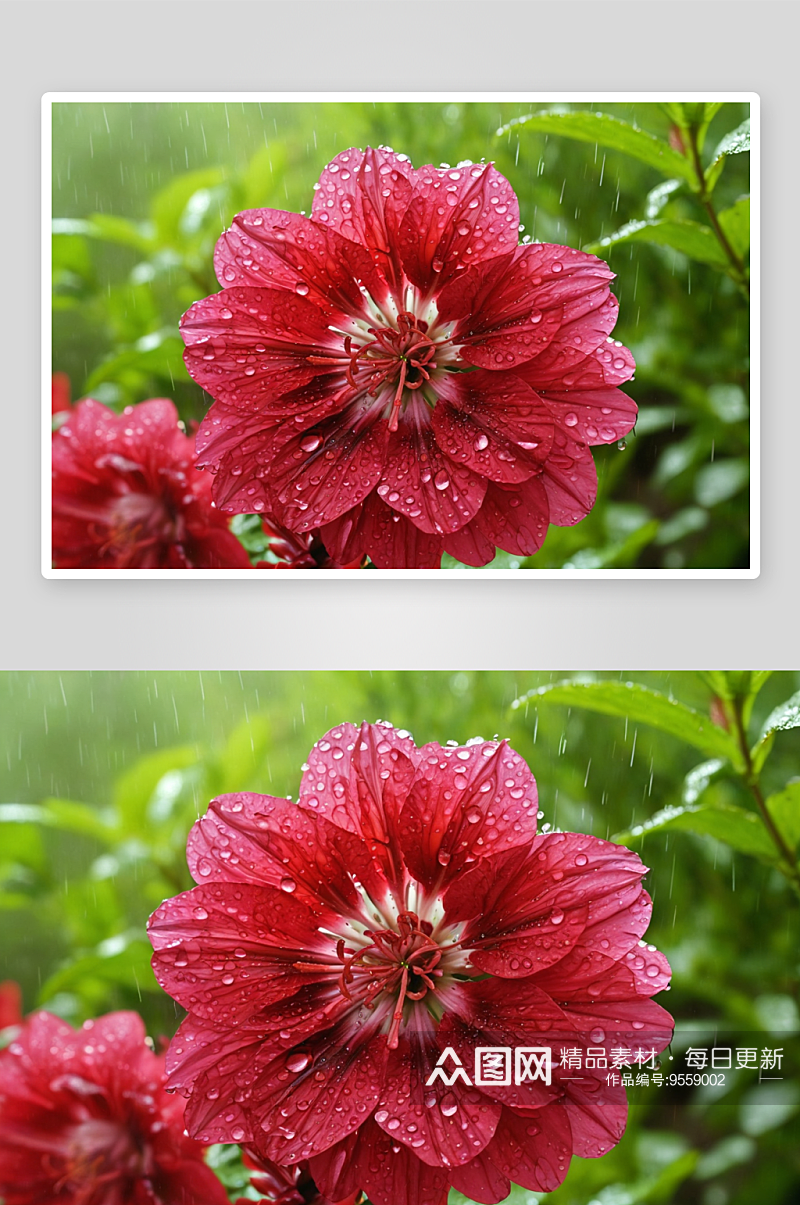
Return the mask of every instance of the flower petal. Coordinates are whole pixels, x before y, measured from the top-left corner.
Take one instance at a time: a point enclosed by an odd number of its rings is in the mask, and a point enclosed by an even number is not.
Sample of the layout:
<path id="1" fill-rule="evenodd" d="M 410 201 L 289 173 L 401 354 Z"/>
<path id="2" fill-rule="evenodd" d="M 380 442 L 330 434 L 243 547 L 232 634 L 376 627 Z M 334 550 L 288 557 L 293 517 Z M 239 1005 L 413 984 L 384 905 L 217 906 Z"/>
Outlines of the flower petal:
<path id="1" fill-rule="evenodd" d="M 564 1106 L 569 1120 L 572 1133 L 572 1150 L 575 1155 L 585 1158 L 596 1158 L 608 1153 L 620 1140 L 626 1127 L 628 1105 L 625 1088 L 619 1083 L 608 1083 L 604 1080 L 585 1075 L 582 1080 L 573 1077 L 569 1082 L 563 1081 L 565 1091 Z"/>
<path id="2" fill-rule="evenodd" d="M 513 487 L 504 486 L 498 483 L 490 483 L 481 510 L 474 521 L 486 538 L 505 551 L 523 556 L 533 555 L 543 545 L 551 518 L 548 492 L 543 475 L 532 478 Z"/>
<path id="3" fill-rule="evenodd" d="M 414 171 L 407 157 L 396 154 L 386 148 L 367 148 L 364 153 L 355 147 L 339 153 L 324 169 L 315 192 L 312 210 L 313 220 L 336 230 L 350 240 L 366 248 L 395 296 L 399 297 L 402 286 L 402 268 L 398 253 L 398 240 L 400 224 L 412 196 Z M 382 298 L 370 289 L 375 299 L 380 302 Z"/>
<path id="4" fill-rule="evenodd" d="M 397 817 L 411 786 L 418 754 L 408 734 L 396 730 L 387 724 L 371 725 L 364 723 L 359 730 L 348 724 L 340 725 L 315 744 L 308 757 L 308 765 L 301 782 L 299 801 L 301 807 L 318 816 L 327 817 L 334 825 L 362 837 L 374 859 L 390 883 L 402 883 L 403 875 L 398 856 Z M 369 884 L 381 899 L 383 892 L 376 882 Z"/>
<path id="5" fill-rule="evenodd" d="M 393 1135 L 386 1133 L 370 1117 L 356 1133 L 310 1160 L 310 1171 L 315 1182 L 330 1201 L 340 1201 L 358 1191 L 363 1191 L 374 1205 L 446 1205 L 450 1179 L 447 1170 L 423 1163 L 407 1146 L 396 1141 Z"/>
<path id="6" fill-rule="evenodd" d="M 267 1065 L 254 1082 L 252 1110 L 263 1132 L 256 1141 L 258 1148 L 281 1166 L 318 1155 L 362 1126 L 380 1097 L 386 1065 L 386 1042 L 383 1034 L 375 1032 L 381 1020 L 364 1008 L 357 1018 L 347 1017 L 344 1022 L 304 1043 L 309 1062 L 298 1072 L 287 1068 L 287 1058 L 283 1053 Z"/>
<path id="7" fill-rule="evenodd" d="M 272 1002 L 289 997 L 313 977 L 327 977 L 326 972 L 298 972 L 292 963 L 326 956 L 330 962 L 331 941 L 317 929 L 325 915 L 281 890 L 244 883 L 213 883 L 195 888 L 163 903 L 152 916 L 147 929 L 154 948 L 153 967 L 159 983 L 189 1011 L 219 1024 L 235 1024 Z M 330 969 L 333 978 L 338 967 Z"/>
<path id="8" fill-rule="evenodd" d="M 494 481 L 509 483 L 524 481 L 540 471 L 553 442 L 554 426 L 551 414 L 524 382 L 510 373 L 498 374 L 480 370 L 474 373 L 459 374 L 442 381 L 438 389 L 440 399 L 431 416 L 431 425 L 439 446 L 453 462 L 464 464 L 475 472 Z"/>
<path id="9" fill-rule="evenodd" d="M 363 500 L 381 478 L 387 454 L 388 430 L 385 419 L 376 421 L 354 404 L 349 410 L 321 422 L 309 431 L 296 433 L 275 451 L 269 466 L 270 487 L 273 493 L 273 510 L 279 522 L 295 532 L 305 532 L 334 520 Z"/>
<path id="10" fill-rule="evenodd" d="M 299 214 L 271 209 L 258 209 L 237 213 L 230 228 L 221 235 L 215 248 L 214 265 L 219 282 L 226 290 L 237 285 L 276 288 L 311 299 L 328 315 L 365 315 L 364 299 L 359 286 L 362 282 L 371 291 L 382 292 L 372 259 L 364 247 L 325 225 Z"/>
<path id="11" fill-rule="evenodd" d="M 511 255 L 475 267 L 444 290 L 437 303 L 441 321 L 458 320 L 452 341 L 460 346 L 462 359 L 485 368 L 509 370 L 539 355 L 554 339 L 570 314 L 576 315 L 591 306 L 599 306 L 608 294 L 608 283 L 613 277 L 606 264 L 592 256 L 569 248 L 542 244 L 532 244 L 519 248 Z"/>
<path id="12" fill-rule="evenodd" d="M 403 515 L 391 509 L 373 491 L 364 502 L 322 529 L 321 535 L 326 548 L 338 563 L 347 563 L 365 554 L 370 556 L 376 568 L 439 568 L 442 554 L 442 538 L 422 531 Z"/>
<path id="13" fill-rule="evenodd" d="M 457 877 L 465 867 L 491 852 L 495 853 L 527 843 L 535 832 L 538 795 L 534 778 L 523 759 L 504 742 L 488 741 L 459 748 L 443 747 L 433 742 L 423 747 L 416 777 L 400 816 L 399 829 L 405 860 L 412 875 L 428 889 Z"/>
<path id="14" fill-rule="evenodd" d="M 593 458 L 586 445 L 573 439 L 557 426 L 552 453 L 544 466 L 541 479 L 547 495 L 550 523 L 561 526 L 572 526 L 585 518 L 594 505 L 597 494 L 597 473 Z"/>
<path id="15" fill-rule="evenodd" d="M 600 897 L 619 891 L 640 880 L 646 870 L 637 855 L 614 844 L 581 834 L 551 833 L 537 835 L 532 846 L 526 876 L 508 875 L 499 858 L 495 882 L 485 888 L 481 915 L 467 926 L 462 938 L 466 946 L 475 941 L 471 961 L 482 970 L 505 978 L 518 978 L 544 969 L 563 958 L 579 939 L 587 923 L 589 904 Z M 462 896 L 470 889 L 466 876 L 459 886 Z M 454 907 L 455 891 L 451 900 L 445 899 L 445 908 Z"/>
<path id="16" fill-rule="evenodd" d="M 500 255 L 516 247 L 518 241 L 519 209 L 517 199 L 511 186 L 492 164 L 467 164 L 456 168 L 438 169 L 426 165 L 414 173 L 414 194 L 400 226 L 399 245 L 404 269 L 411 282 L 423 291 L 441 287 L 463 267 Z"/>
<path id="17" fill-rule="evenodd" d="M 544 1109 L 531 1114 L 520 1113 L 504 1107 L 494 1138 L 481 1155 L 485 1167 L 492 1166 L 508 1179 L 524 1188 L 539 1192 L 552 1192 L 564 1180 L 573 1150 L 573 1133 L 568 1111 L 562 1103 L 554 1102 Z M 452 1176 L 454 1186 L 466 1194 L 475 1195 L 470 1179 L 471 1165 L 467 1165 Z M 503 1198 L 483 1196 L 476 1199 L 496 1201 Z"/>
<path id="18" fill-rule="evenodd" d="M 190 376 L 216 400 L 243 412 L 261 412 L 276 397 L 307 384 L 325 372 L 325 365 L 310 363 L 308 357 L 341 356 L 342 339 L 330 330 L 328 317 L 320 307 L 308 299 L 282 290 L 248 286 L 227 289 L 195 303 L 181 318 L 180 329 L 186 345 L 184 360 Z M 330 373 L 341 373 L 341 366 L 332 359 Z"/>
<path id="19" fill-rule="evenodd" d="M 353 885 L 353 876 L 361 881 L 370 873 L 370 853 L 362 840 L 319 816 L 315 817 L 287 799 L 242 792 L 211 800 L 207 813 L 197 821 L 190 832 L 187 844 L 187 859 L 190 871 L 198 883 L 215 881 L 246 882 L 280 889 L 318 910 L 326 908 L 350 914 L 361 912 L 362 898 Z"/>
<path id="20" fill-rule="evenodd" d="M 438 1078 L 432 1086 L 425 1085 L 435 1066 L 433 1034 L 414 1031 L 402 1039 L 398 1048 L 389 1052 L 385 1082 L 375 1114 L 375 1121 L 393 1139 L 411 1149 L 418 1158 L 431 1166 L 449 1168 L 463 1165 L 490 1141 L 499 1119 L 502 1108 L 459 1079 L 449 1087 Z"/>
<path id="21" fill-rule="evenodd" d="M 426 414 L 421 413 L 425 403 L 415 400 L 409 406 L 389 444 L 387 461 L 377 493 L 393 509 L 404 515 L 424 532 L 441 535 L 457 530 L 468 522 L 478 510 L 486 491 L 486 481 L 467 467 L 450 460 L 440 449 Z"/>

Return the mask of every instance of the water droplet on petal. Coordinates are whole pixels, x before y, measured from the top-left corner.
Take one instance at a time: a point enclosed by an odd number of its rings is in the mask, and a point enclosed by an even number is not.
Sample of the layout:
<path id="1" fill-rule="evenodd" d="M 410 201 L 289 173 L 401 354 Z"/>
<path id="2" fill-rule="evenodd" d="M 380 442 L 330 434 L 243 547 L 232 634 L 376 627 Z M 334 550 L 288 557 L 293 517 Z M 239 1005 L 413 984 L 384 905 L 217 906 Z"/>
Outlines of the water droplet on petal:
<path id="1" fill-rule="evenodd" d="M 297 884 L 291 877 L 283 877 L 280 883 L 281 890 L 287 893 L 292 893 L 296 890 Z"/>

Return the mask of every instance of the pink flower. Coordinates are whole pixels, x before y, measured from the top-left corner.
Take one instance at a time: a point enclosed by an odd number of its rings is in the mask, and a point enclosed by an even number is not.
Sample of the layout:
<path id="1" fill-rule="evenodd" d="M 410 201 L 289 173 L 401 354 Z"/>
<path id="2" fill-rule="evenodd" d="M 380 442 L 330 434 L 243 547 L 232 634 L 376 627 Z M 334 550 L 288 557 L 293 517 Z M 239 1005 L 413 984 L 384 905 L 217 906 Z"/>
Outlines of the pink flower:
<path id="1" fill-rule="evenodd" d="M 250 562 L 241 544 L 228 529 L 228 519 L 212 507 L 210 477 L 194 469 L 192 441 L 179 429 L 177 412 L 171 400 L 154 399 L 126 409 L 118 415 L 94 400 L 81 401 L 53 437 L 53 560 L 56 568 L 250 568 Z"/>
<path id="2" fill-rule="evenodd" d="M 497 547 L 525 556 L 540 548 L 550 523 L 572 525 L 587 515 L 596 498 L 596 472 L 588 445 L 614 442 L 633 428 L 637 406 L 616 387 L 633 376 L 634 358 L 610 337 L 619 308 L 608 287 L 614 275 L 601 259 L 566 247 L 518 242 L 519 210 L 514 191 L 493 165 L 465 163 L 454 168 L 412 168 L 406 156 L 384 149 L 344 150 L 322 171 L 310 217 L 267 209 L 241 212 L 216 245 L 215 266 L 223 291 L 194 304 L 181 321 L 189 373 L 216 400 L 198 432 L 199 463 L 215 471 L 214 500 L 226 513 L 263 512 L 297 534 L 319 527 L 327 550 L 340 563 L 368 554 L 378 568 L 438 567 L 444 550 L 472 566 L 490 562 Z"/>
<path id="3" fill-rule="evenodd" d="M 203 1161 L 201 1147 L 184 1133 L 183 1101 L 164 1092 L 164 1060 L 147 1048 L 142 1020 L 135 1013 L 119 1012 L 86 1023 L 79 1032 L 49 1013 L 34 1013 L 8 1048 L 0 1054 L 0 1195 L 6 1205 L 35 1205 L 57 1201 L 66 1205 L 226 1205 L 227 1197 L 219 1181 Z"/>
<path id="4" fill-rule="evenodd" d="M 671 1038 L 672 1018 L 649 998 L 669 981 L 667 959 L 640 943 L 652 906 L 640 882 L 647 869 L 632 851 L 581 833 L 536 833 L 537 786 L 526 764 L 505 742 L 479 740 L 464 747 L 415 746 L 408 734 L 386 725 L 339 725 L 314 746 L 302 778 L 298 803 L 250 793 L 216 798 L 189 835 L 188 862 L 198 886 L 160 906 L 149 922 L 156 976 L 188 1013 L 168 1052 L 169 1083 L 187 1096 L 187 1126 L 200 1141 L 245 1142 L 282 1167 L 307 1162 L 318 1191 L 335 1201 L 361 1189 L 375 1205 L 440 1205 L 451 1185 L 480 1202 L 504 1199 L 512 1181 L 536 1191 L 550 1191 L 564 1178 L 571 1155 L 598 1156 L 618 1142 L 627 1118 L 625 1092 L 606 1083 L 607 1071 L 585 1071 L 580 1082 L 556 1065 L 551 1083 L 480 1087 L 428 1081 L 438 1057 L 450 1048 L 472 1070 L 476 1047 L 554 1046 L 571 1048 L 636 1046 L 661 1050 Z"/>

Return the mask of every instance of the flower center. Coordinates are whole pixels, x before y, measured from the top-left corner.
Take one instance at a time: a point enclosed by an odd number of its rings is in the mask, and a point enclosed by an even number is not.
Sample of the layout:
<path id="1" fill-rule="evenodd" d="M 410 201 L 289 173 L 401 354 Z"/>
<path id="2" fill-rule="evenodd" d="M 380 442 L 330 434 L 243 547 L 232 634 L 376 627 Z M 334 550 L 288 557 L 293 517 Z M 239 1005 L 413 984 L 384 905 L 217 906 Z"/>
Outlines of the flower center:
<path id="1" fill-rule="evenodd" d="M 346 946 L 343 940 L 337 943 L 337 956 L 343 965 L 339 981 L 340 990 L 347 999 L 353 999 L 354 992 L 369 1008 L 384 991 L 396 995 L 396 1000 L 388 1041 L 390 1047 L 396 1046 L 406 1000 L 420 1001 L 436 987 L 435 979 L 443 973 L 438 965 L 442 957 L 442 950 L 432 938 L 433 926 L 429 921 L 421 921 L 414 912 L 404 912 L 397 917 L 397 929 L 366 930 L 364 936 L 370 939 L 370 944 L 354 950 Z"/>
<path id="2" fill-rule="evenodd" d="M 180 538 L 175 520 L 162 500 L 149 493 L 129 492 L 120 496 L 113 504 L 109 525 L 109 530 L 106 548 L 129 561 L 144 550 L 162 543 L 171 543 Z"/>
<path id="3" fill-rule="evenodd" d="M 384 383 L 397 384 L 389 420 L 389 431 L 397 431 L 404 389 L 417 390 L 428 380 L 434 367 L 438 343 L 428 335 L 429 327 L 427 322 L 408 311 L 398 313 L 396 329 L 390 326 L 368 328 L 368 333 L 373 336 L 372 340 L 354 347 L 352 337 L 346 336 L 343 347 L 349 360 L 346 376 L 353 387 L 368 382 L 367 395 L 375 397 Z"/>
<path id="4" fill-rule="evenodd" d="M 143 1171 L 143 1157 L 128 1129 L 122 1125 L 105 1119 L 88 1119 L 74 1126 L 70 1135 L 70 1151 L 67 1169 L 59 1187 L 68 1188 L 72 1194 L 70 1198 L 77 1205 L 91 1205 L 103 1197 L 103 1188 L 117 1181 L 141 1176 Z"/>

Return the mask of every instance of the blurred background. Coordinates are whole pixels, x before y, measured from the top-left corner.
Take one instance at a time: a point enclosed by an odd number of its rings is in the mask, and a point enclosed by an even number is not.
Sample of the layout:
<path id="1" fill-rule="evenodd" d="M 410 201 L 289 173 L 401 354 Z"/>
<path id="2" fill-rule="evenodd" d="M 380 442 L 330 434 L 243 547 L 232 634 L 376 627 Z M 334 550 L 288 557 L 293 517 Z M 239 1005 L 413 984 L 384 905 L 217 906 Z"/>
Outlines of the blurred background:
<path id="1" fill-rule="evenodd" d="M 797 1060 L 800 900 L 789 864 L 780 864 L 743 775 L 722 764 L 732 739 L 732 698 L 763 763 L 759 786 L 788 845 L 795 849 L 800 832 L 800 674 L 549 674 L 501 672 L 381 673 L 8 673 L 0 675 L 0 708 L 5 719 L 0 738 L 0 976 L 21 982 L 27 1010 L 43 1005 L 74 1022 L 118 1007 L 140 1010 L 153 1036 L 173 1033 L 181 1014 L 151 976 L 144 921 L 162 899 L 191 886 L 185 860 L 186 834 L 213 794 L 240 789 L 297 797 L 302 765 L 313 742 L 338 722 L 385 719 L 411 731 L 417 743 L 503 736 L 528 760 L 539 785 L 542 825 L 616 837 L 638 850 L 651 870 L 646 883 L 655 903 L 648 938 L 667 954 L 674 972 L 671 991 L 660 998 L 677 1019 L 676 1052 L 690 1043 L 786 1048 L 781 1080 L 754 1086 L 752 1073 L 728 1074 L 724 1088 L 687 1088 L 660 1102 L 658 1088 L 636 1089 L 629 1127 L 619 1147 L 601 1160 L 574 1160 L 564 1186 L 551 1196 L 558 1205 L 626 1205 L 675 1201 L 701 1205 L 787 1205 L 800 1195 L 800 1077 Z M 513 1205 L 534 1205 L 538 1196 L 519 1190 Z"/>
<path id="2" fill-rule="evenodd" d="M 654 167 L 677 151 L 685 169 L 691 157 L 682 120 L 701 130 L 702 164 L 727 236 L 745 265 L 749 243 L 749 157 L 744 139 L 722 142 L 748 118 L 748 104 L 701 105 L 603 104 L 602 110 L 661 141 L 622 137 L 625 150 L 539 122 L 498 130 L 529 112 L 530 106 L 474 103 L 58 103 L 53 106 L 53 369 L 68 376 L 72 400 L 89 395 L 116 408 L 155 396 L 172 396 L 186 425 L 203 417 L 210 401 L 185 373 L 177 321 L 193 301 L 219 289 L 212 267 L 213 244 L 238 210 L 261 206 L 309 212 L 318 173 L 334 154 L 350 145 L 388 145 L 409 155 L 415 166 L 491 158 L 511 182 L 520 200 L 523 237 L 590 249 L 610 260 L 621 314 L 614 335 L 633 350 L 638 374 L 627 390 L 641 407 L 636 432 L 620 446 L 594 448 L 600 483 L 599 501 L 588 518 L 574 528 L 551 528 L 542 551 L 522 562 L 501 552 L 492 567 L 740 568 L 749 566 L 749 320 L 746 289 L 730 270 L 705 210 L 678 158 Z M 597 105 L 550 106 L 548 112 L 590 113 Z"/>

